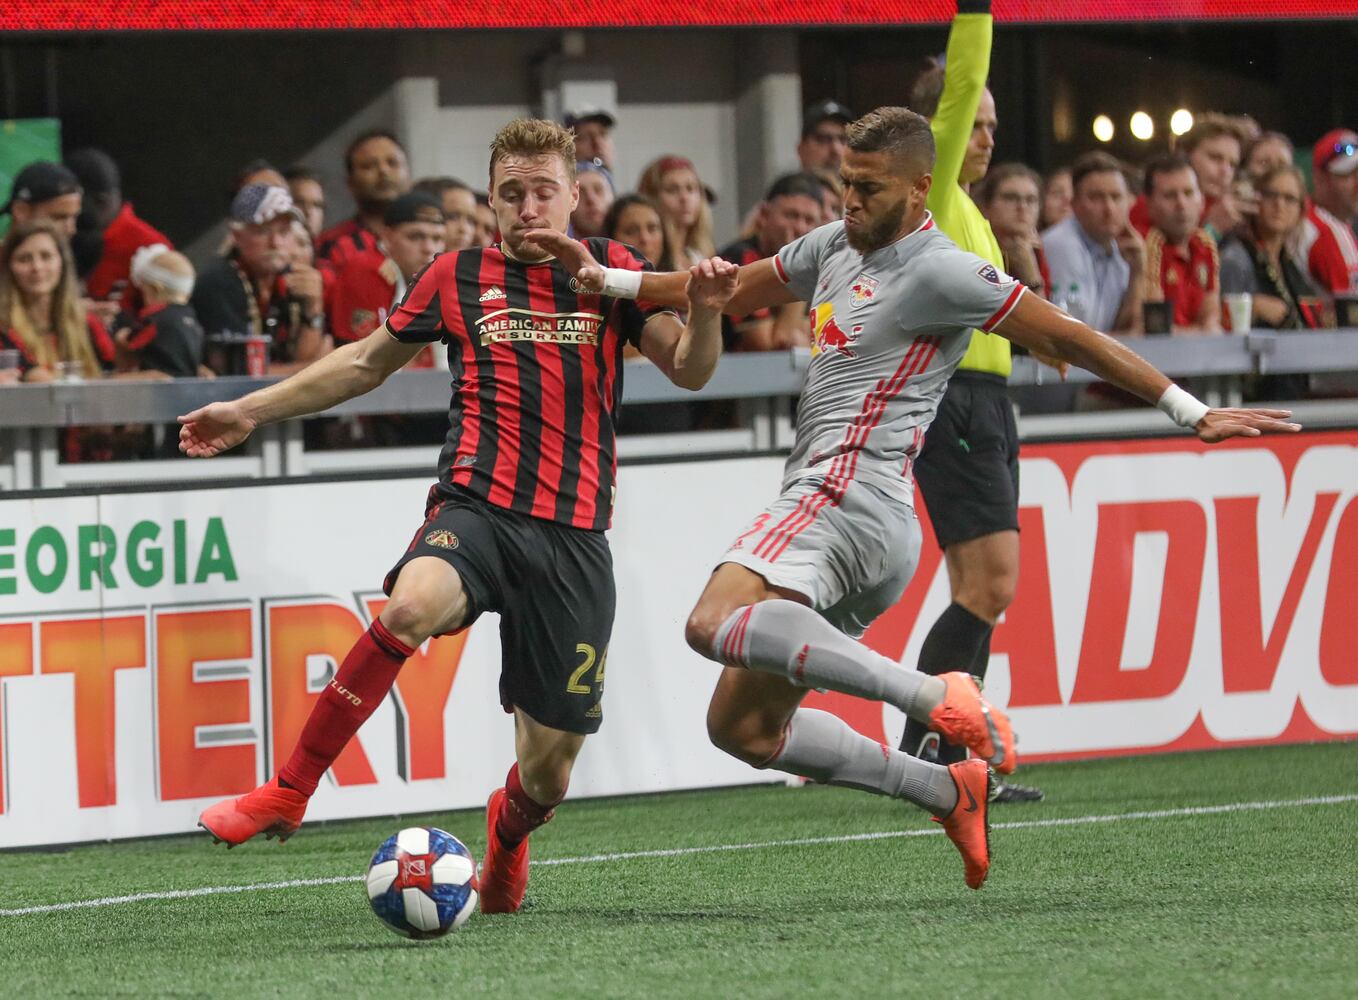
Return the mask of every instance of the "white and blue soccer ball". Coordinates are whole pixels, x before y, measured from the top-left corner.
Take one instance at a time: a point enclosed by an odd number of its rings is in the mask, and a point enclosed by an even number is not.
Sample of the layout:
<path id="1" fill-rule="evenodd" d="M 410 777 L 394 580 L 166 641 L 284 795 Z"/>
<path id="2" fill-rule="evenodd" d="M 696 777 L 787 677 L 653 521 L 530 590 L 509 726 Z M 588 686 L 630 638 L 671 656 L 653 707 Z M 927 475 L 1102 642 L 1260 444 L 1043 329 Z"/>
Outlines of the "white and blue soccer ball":
<path id="1" fill-rule="evenodd" d="M 474 911 L 477 903 L 476 865 L 467 848 L 451 834 L 435 828 L 413 827 L 402 830 L 385 841 L 373 855 L 366 877 L 367 892 L 373 911 L 391 930 L 414 939 L 436 938 L 462 926 Z"/>

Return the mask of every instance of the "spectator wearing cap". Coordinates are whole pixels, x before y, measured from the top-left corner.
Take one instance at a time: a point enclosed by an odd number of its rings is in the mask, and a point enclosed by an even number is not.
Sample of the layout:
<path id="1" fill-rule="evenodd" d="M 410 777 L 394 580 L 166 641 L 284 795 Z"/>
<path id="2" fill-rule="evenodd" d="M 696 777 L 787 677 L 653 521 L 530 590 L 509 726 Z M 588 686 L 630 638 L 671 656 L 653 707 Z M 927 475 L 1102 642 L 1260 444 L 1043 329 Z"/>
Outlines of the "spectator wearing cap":
<path id="1" fill-rule="evenodd" d="M 1003 255 L 1004 269 L 1040 295 L 1050 299 L 1050 275 L 1038 231 L 1038 221 L 1041 202 L 1041 177 L 1032 169 L 1022 163 L 1005 163 L 990 170 L 978 202 L 994 233 Z"/>
<path id="2" fill-rule="evenodd" d="M 781 176 L 772 183 L 756 212 L 753 235 L 723 248 L 718 255 L 740 267 L 771 257 L 784 247 L 823 224 L 824 213 L 823 186 L 814 174 L 802 172 Z M 776 350 L 810 345 L 806 303 L 794 302 L 775 309 L 764 308 L 744 316 L 723 316 L 724 349 L 736 351 Z"/>
<path id="3" fill-rule="evenodd" d="M 294 203 L 302 218 L 303 223 L 314 239 L 324 230 L 326 199 L 324 188 L 320 176 L 310 168 L 300 165 L 295 165 L 284 170 L 282 174 Z"/>
<path id="4" fill-rule="evenodd" d="M 318 260 L 324 265 L 338 268 L 348 253 L 365 253 L 379 263 L 385 256 L 377 246 L 385 212 L 392 202 L 411 188 L 407 153 L 394 134 L 384 130 L 373 130 L 358 136 L 346 150 L 345 161 L 348 188 L 359 210 L 355 216 L 321 233 L 318 239 Z"/>
<path id="5" fill-rule="evenodd" d="M 855 119 L 849 108 L 834 100 L 830 99 L 816 102 L 805 109 L 802 122 L 801 137 L 797 147 L 797 152 L 803 171 L 814 172 L 822 169 L 838 173 L 847 145 L 847 125 Z"/>
<path id="6" fill-rule="evenodd" d="M 614 183 L 610 170 L 590 160 L 577 162 L 577 181 L 579 189 L 579 200 L 570 218 L 571 232 L 578 239 L 601 236 L 605 233 L 605 220 L 616 196 Z"/>
<path id="7" fill-rule="evenodd" d="M 1122 164 L 1109 154 L 1097 150 L 1080 156 L 1072 166 L 1072 215 L 1042 232 L 1041 237 L 1049 268 L 1053 302 L 1092 327 L 1110 333 L 1135 333 L 1143 330 L 1142 309 L 1145 267 L 1145 243 L 1128 220 L 1130 197 Z"/>
<path id="8" fill-rule="evenodd" d="M 116 333 L 115 340 L 120 349 L 135 359 L 140 370 L 160 371 L 172 377 L 194 377 L 212 372 L 202 368 L 205 335 L 189 302 L 195 282 L 195 272 L 187 258 L 164 245 L 150 245 L 138 249 L 131 260 L 130 276 L 144 304 L 133 321 Z"/>
<path id="9" fill-rule="evenodd" d="M 1269 131 L 1260 134 L 1247 148 L 1242 161 L 1241 173 L 1257 186 L 1259 179 L 1279 167 L 1292 166 L 1294 162 L 1294 145 L 1288 136 L 1281 132 Z"/>
<path id="10" fill-rule="evenodd" d="M 1172 154 L 1152 161 L 1145 169 L 1144 190 L 1151 226 L 1145 238 L 1146 267 L 1144 301 L 1170 303 L 1172 310 L 1172 329 L 1174 333 L 1215 333 L 1221 330 L 1220 268 L 1216 241 L 1205 228 L 1200 226 L 1203 198 L 1194 169 L 1186 158 Z"/>
<path id="11" fill-rule="evenodd" d="M 336 273 L 330 311 L 330 329 L 336 340 L 346 342 L 362 339 L 383 323 L 405 294 L 408 284 L 423 267 L 445 250 L 445 216 L 437 198 L 426 191 L 411 191 L 392 202 L 385 214 L 380 246 L 384 254 L 384 260 L 375 266 L 367 255 L 349 256 Z"/>
<path id="12" fill-rule="evenodd" d="M 80 302 L 73 258 L 63 229 L 50 218 L 29 218 L 12 226 L 0 247 L 0 347 L 20 351 L 20 375 L 24 381 L 43 382 L 58 378 L 58 363 L 74 363 L 84 378 L 97 378 L 112 368 L 116 357 L 113 341 L 98 318 L 86 310 Z"/>
<path id="13" fill-rule="evenodd" d="M 660 209 L 674 259 L 663 263 L 661 270 L 684 269 L 715 254 L 712 232 L 712 217 L 705 188 L 692 161 L 682 156 L 668 155 L 656 159 L 645 168 L 639 180 L 638 191 L 655 201 Z"/>
<path id="14" fill-rule="evenodd" d="M 477 233 L 478 223 L 476 194 L 470 187 L 459 180 L 449 177 L 431 177 L 418 180 L 411 189 L 433 195 L 439 202 L 445 218 L 444 253 L 478 246 Z"/>
<path id="15" fill-rule="evenodd" d="M 139 307 L 130 274 L 132 257 L 142 247 L 156 245 L 174 248 L 168 237 L 136 215 L 133 204 L 123 199 L 120 171 L 116 162 L 103 150 L 86 147 L 67 156 L 67 165 L 79 179 L 84 192 L 83 205 L 73 249 L 83 240 L 95 252 L 84 275 L 86 294 L 105 322 L 110 322 L 119 309 L 130 312 Z"/>
<path id="16" fill-rule="evenodd" d="M 612 171 L 614 167 L 615 150 L 612 132 L 616 124 L 615 116 L 603 108 L 592 106 L 584 106 L 566 112 L 563 117 L 563 124 L 574 131 L 576 146 L 576 160 L 581 163 L 590 162 Z"/>
<path id="17" fill-rule="evenodd" d="M 14 179 L 9 201 L 0 213 L 8 212 L 17 226 L 38 219 L 49 219 L 67 240 L 74 236 L 82 207 L 82 188 L 75 174 L 62 164 L 45 161 L 37 161 L 24 167 Z"/>
<path id="18" fill-rule="evenodd" d="M 268 338 L 272 372 L 284 375 L 319 356 L 322 350 L 324 282 L 316 269 L 291 263 L 293 224 L 301 219 L 285 186 L 248 185 L 239 192 L 231 205 L 230 246 L 227 254 L 206 267 L 199 276 L 190 302 L 207 334 L 246 334 Z M 220 373 L 227 362 L 209 351 L 210 364 Z"/>
<path id="19" fill-rule="evenodd" d="M 1334 295 L 1358 294 L 1358 244 L 1352 226 L 1358 207 L 1358 134 L 1346 127 L 1329 131 L 1315 143 L 1312 153 L 1312 202 L 1308 205 L 1301 229 L 1299 248 L 1314 281 L 1321 288 Z"/>

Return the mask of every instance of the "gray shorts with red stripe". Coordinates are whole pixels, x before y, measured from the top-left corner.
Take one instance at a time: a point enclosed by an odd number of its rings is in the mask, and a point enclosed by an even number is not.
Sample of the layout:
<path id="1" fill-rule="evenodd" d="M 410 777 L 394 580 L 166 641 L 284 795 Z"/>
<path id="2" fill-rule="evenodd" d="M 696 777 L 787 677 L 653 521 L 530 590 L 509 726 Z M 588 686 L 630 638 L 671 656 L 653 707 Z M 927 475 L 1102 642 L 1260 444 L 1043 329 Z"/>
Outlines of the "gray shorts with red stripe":
<path id="1" fill-rule="evenodd" d="M 897 602 L 917 567 L 922 537 L 913 507 L 887 495 L 869 482 L 851 481 L 841 488 L 819 475 L 805 477 L 787 486 L 777 500 L 748 524 L 719 562 L 740 564 L 763 577 L 769 584 L 801 594 L 835 627 L 857 639 L 874 619 Z"/>

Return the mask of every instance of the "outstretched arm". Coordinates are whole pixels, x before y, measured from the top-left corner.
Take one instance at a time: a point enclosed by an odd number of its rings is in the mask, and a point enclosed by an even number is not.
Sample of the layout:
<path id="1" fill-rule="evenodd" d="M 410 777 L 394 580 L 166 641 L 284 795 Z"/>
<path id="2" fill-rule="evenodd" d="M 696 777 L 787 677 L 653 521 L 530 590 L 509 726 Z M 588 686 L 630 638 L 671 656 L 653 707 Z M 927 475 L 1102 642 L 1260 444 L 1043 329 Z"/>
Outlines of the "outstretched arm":
<path id="1" fill-rule="evenodd" d="M 930 193 L 930 208 L 941 200 L 962 196 L 958 183 L 989 71 L 993 31 L 989 0 L 959 0 L 957 14 L 950 29 L 944 73 L 944 88 L 930 125 L 936 143 L 935 184 Z"/>
<path id="2" fill-rule="evenodd" d="M 370 391 L 414 357 L 424 347 L 423 343 L 406 344 L 393 339 L 384 324 L 363 340 L 339 348 L 289 378 L 232 401 L 211 403 L 177 419 L 181 425 L 180 450 L 190 457 L 212 457 L 244 441 L 256 426 L 325 410 L 338 403 Z"/>
<path id="3" fill-rule="evenodd" d="M 692 390 L 700 389 L 708 382 L 716 368 L 722 349 L 721 312 L 735 290 L 738 266 L 718 258 L 700 262 L 689 270 L 686 300 L 687 323 L 683 325 L 670 313 L 658 314 L 648 321 L 642 333 L 641 350 L 675 385 Z"/>
<path id="4" fill-rule="evenodd" d="M 992 331 L 1034 352 L 1054 357 L 1084 368 L 1106 381 L 1160 407 L 1182 425 L 1194 429 L 1202 440 L 1211 443 L 1235 436 L 1257 436 L 1264 432 L 1298 432 L 1301 426 L 1287 421 L 1291 411 L 1260 409 L 1210 409 L 1195 400 L 1145 360 L 1118 341 L 1086 326 L 1036 295 L 1024 294 L 1006 318 Z"/>

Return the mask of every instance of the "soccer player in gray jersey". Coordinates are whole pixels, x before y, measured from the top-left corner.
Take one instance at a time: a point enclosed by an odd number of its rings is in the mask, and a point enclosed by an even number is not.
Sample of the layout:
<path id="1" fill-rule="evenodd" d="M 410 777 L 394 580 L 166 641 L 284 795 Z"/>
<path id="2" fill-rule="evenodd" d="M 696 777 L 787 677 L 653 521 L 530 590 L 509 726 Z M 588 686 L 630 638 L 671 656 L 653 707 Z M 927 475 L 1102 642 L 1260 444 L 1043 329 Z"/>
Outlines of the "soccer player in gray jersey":
<path id="1" fill-rule="evenodd" d="M 972 328 L 995 332 L 1036 352 L 1078 365 L 1158 406 L 1205 441 L 1299 429 L 1282 410 L 1208 409 L 1120 343 L 1071 318 L 980 258 L 960 250 L 934 227 L 925 206 L 935 155 L 928 120 L 904 108 L 881 108 L 852 123 L 843 167 L 845 219 L 814 231 L 767 259 L 741 268 L 739 287 L 727 310 L 736 315 L 801 299 L 810 303 L 815 347 L 799 406 L 797 437 L 778 498 L 751 521 L 720 560 L 685 627 L 691 648 L 724 665 L 706 720 L 713 744 L 750 764 L 904 799 L 937 816 L 963 856 L 966 883 L 978 889 L 989 871 L 987 760 L 1005 774 L 1016 765 L 1012 734 L 1003 713 L 984 701 L 968 673 L 931 676 L 907 669 L 856 641 L 870 623 L 899 599 L 916 566 L 921 539 L 914 511 L 911 464 Z M 923 761 L 862 736 L 833 714 L 799 707 L 807 691 L 818 687 L 888 702 L 978 756 L 946 766 Z M 544 240 L 587 287 L 664 303 L 681 296 L 686 274 L 644 275 L 638 287 L 618 288 L 627 277 L 601 269 L 563 237 L 544 234 Z"/>

